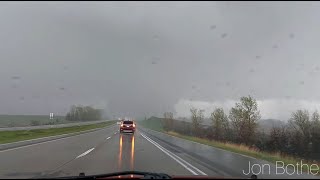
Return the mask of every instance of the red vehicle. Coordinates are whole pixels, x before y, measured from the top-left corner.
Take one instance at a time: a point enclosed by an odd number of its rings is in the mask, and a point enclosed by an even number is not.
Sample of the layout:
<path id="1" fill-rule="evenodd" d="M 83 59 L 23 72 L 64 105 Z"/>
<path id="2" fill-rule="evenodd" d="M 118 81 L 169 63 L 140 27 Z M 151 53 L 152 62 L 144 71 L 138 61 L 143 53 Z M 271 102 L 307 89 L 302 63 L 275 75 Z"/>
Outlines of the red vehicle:
<path id="1" fill-rule="evenodd" d="M 135 131 L 136 126 L 134 122 L 135 121 L 129 120 L 125 120 L 121 122 L 120 129 L 120 133 L 127 132 L 129 132 L 134 133 Z"/>

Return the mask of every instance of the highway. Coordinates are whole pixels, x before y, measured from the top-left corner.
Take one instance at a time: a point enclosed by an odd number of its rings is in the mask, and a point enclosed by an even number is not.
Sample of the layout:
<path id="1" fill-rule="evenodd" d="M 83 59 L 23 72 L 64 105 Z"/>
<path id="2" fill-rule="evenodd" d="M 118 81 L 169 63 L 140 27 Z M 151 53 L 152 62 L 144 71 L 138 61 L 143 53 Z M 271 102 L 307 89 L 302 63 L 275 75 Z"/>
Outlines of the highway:
<path id="1" fill-rule="evenodd" d="M 192 175 L 238 177 L 249 178 L 241 172 L 248 167 L 248 161 L 263 163 L 263 161 L 258 160 L 214 148 L 168 136 L 164 134 L 151 131 L 139 127 L 134 134 L 119 134 L 119 125 L 114 125 L 97 131 L 35 144 L 4 150 L 0 151 L 0 178 L 34 178 L 47 177 L 76 176 L 83 171 L 86 175 L 90 175 L 132 170 L 165 173 L 171 175 Z M 307 177 L 312 178 L 318 177 L 310 175 L 303 175 L 299 176 L 290 176 L 290 178 L 303 178 Z M 266 174 L 261 177 L 276 178 L 276 176 Z M 284 178 L 288 176 L 280 176 Z"/>

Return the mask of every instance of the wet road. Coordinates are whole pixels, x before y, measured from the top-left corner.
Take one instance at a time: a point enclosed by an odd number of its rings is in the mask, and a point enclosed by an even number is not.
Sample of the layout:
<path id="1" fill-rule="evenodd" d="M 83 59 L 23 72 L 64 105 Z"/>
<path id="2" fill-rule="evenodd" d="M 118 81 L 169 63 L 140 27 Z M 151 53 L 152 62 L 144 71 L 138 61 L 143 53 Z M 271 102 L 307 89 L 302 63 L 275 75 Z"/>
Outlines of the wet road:
<path id="1" fill-rule="evenodd" d="M 171 175 L 191 175 L 226 176 L 234 176 L 248 178 L 242 172 L 249 157 L 244 157 L 236 154 L 197 144 L 158 133 L 141 128 L 138 129 L 135 134 L 120 134 L 118 130 L 118 126 L 115 125 L 98 131 L 32 145 L 1 151 L 0 152 L 0 178 L 21 178 L 44 177 L 76 176 L 83 172 L 89 175 L 122 171 L 132 170 L 165 173 Z M 253 159 L 252 162 L 259 162 Z"/>

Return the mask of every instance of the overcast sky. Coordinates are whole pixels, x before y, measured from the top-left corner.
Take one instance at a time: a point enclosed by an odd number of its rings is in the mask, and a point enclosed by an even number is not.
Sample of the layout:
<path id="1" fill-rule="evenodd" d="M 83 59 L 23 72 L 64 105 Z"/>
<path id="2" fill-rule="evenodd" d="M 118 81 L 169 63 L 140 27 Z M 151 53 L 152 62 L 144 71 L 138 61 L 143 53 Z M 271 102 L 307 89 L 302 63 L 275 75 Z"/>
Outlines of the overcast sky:
<path id="1" fill-rule="evenodd" d="M 162 115 L 164 111 L 174 111 L 176 116 L 190 116 L 189 106 L 203 107 L 208 115 L 217 105 L 228 109 L 242 96 L 251 95 L 258 100 L 262 118 L 274 118 L 286 120 L 296 108 L 305 108 L 311 110 L 320 109 L 320 3 L 316 2 L 9 2 L 0 2 L 0 114 L 48 114 L 52 112 L 59 114 L 65 114 L 73 104 L 93 105 L 107 110 L 109 115 L 126 116 Z"/>

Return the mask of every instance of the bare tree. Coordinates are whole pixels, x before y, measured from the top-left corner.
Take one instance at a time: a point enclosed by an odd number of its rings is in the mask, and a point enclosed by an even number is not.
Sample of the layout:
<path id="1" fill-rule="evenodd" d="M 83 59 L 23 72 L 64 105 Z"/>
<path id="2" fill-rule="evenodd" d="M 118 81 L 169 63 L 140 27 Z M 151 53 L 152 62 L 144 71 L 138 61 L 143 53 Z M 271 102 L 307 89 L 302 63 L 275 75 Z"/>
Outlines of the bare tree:
<path id="1" fill-rule="evenodd" d="M 270 134 L 270 136 L 267 144 L 268 146 L 268 150 L 275 152 L 276 151 L 285 152 L 289 152 L 289 142 L 290 134 L 287 130 L 285 126 L 281 126 L 283 127 L 272 127 Z"/>
<path id="2" fill-rule="evenodd" d="M 318 112 L 316 110 L 312 115 L 311 124 L 312 128 L 311 129 L 311 138 L 312 148 L 313 156 L 319 156 L 320 148 L 320 117 Z"/>
<path id="3" fill-rule="evenodd" d="M 191 108 L 190 111 L 191 112 L 192 126 L 193 127 L 192 134 L 197 136 L 201 134 L 201 126 L 204 119 L 204 110 L 199 110 L 195 108 Z"/>
<path id="4" fill-rule="evenodd" d="M 294 112 L 293 111 L 291 118 L 289 119 L 289 123 L 294 130 L 293 135 L 294 133 L 295 137 L 299 137 L 299 142 L 301 143 L 294 143 L 296 148 L 296 152 L 304 156 L 308 156 L 311 151 L 312 147 L 311 136 L 311 123 L 309 113 L 307 110 L 298 110 Z M 314 118 L 317 118 L 317 116 L 318 115 L 314 114 Z M 294 140 L 297 141 L 298 141 L 298 139 Z"/>
<path id="5" fill-rule="evenodd" d="M 164 129 L 167 131 L 172 130 L 173 126 L 173 113 L 171 112 L 165 112 L 164 115 Z"/>
<path id="6" fill-rule="evenodd" d="M 102 114 L 101 110 L 93 108 L 89 106 L 84 106 L 86 107 L 79 105 L 80 106 L 75 106 L 73 105 L 68 113 L 67 112 L 66 118 L 67 120 L 74 121 L 84 121 L 95 120 L 99 120 L 102 118 Z"/>
<path id="7" fill-rule="evenodd" d="M 319 111 L 315 111 L 312 115 L 311 122 L 311 124 L 313 128 L 317 128 L 320 127 L 320 116 L 318 112 Z"/>
<path id="8" fill-rule="evenodd" d="M 291 126 L 292 127 L 297 131 L 301 133 L 305 138 L 309 140 L 310 134 L 311 123 L 310 121 L 309 112 L 306 110 L 297 110 L 297 111 L 292 113 L 292 117 L 290 118 L 289 122 Z M 315 117 L 316 119 L 316 114 Z"/>

